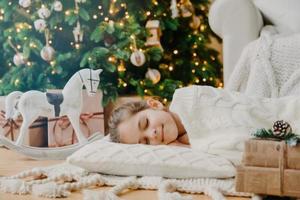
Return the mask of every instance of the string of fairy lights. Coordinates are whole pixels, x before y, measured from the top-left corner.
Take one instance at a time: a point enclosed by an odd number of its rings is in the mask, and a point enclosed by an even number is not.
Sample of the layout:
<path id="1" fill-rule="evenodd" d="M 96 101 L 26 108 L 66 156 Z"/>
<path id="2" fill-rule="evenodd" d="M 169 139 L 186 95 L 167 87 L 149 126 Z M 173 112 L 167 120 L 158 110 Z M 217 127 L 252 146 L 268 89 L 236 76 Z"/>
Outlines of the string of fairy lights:
<path id="1" fill-rule="evenodd" d="M 104 12 L 102 4 L 97 5 L 97 9 L 96 13 L 90 14 L 92 19 L 96 21 L 102 19 L 106 22 L 112 24 L 112 26 L 117 23 L 120 27 L 124 27 L 127 22 L 129 22 L 125 20 L 131 19 L 131 15 L 127 9 L 127 4 L 124 2 L 118 2 L 118 0 L 112 0 L 109 8 L 108 12 Z M 216 78 L 212 77 L 205 78 L 201 78 L 196 74 L 200 72 L 198 71 L 205 73 L 208 69 L 208 61 L 200 58 L 196 51 L 198 47 L 197 42 L 194 42 L 191 48 L 192 50 L 192 55 L 191 59 L 193 64 L 191 68 L 191 72 L 194 76 L 192 81 L 189 85 L 216 81 Z M 113 55 L 107 58 L 108 62 L 117 65 L 117 69 L 118 73 L 126 73 L 126 62 L 123 60 L 119 60 Z M 33 28 L 30 24 L 23 22 L 15 23 L 15 27 L 8 31 L 12 33 L 14 30 L 17 34 L 23 31 L 30 30 Z M 77 3 L 82 3 L 85 1 L 75 0 L 76 4 L 75 8 L 69 8 L 64 11 L 65 18 L 69 16 L 73 13 L 79 16 L 79 9 Z M 170 61 L 170 63 L 163 63 L 159 64 L 159 70 L 166 70 L 170 72 L 175 71 L 176 65 Z M 148 19 L 152 19 L 156 18 L 165 17 L 168 15 L 166 12 L 161 13 L 162 16 L 158 16 L 157 14 L 150 11 L 144 11 L 144 16 Z M 187 37 L 192 37 L 192 35 L 198 35 L 199 31 L 202 32 L 206 31 L 207 27 L 205 24 L 200 24 L 200 27 Z M 124 18 L 118 21 L 114 21 L 114 16 L 121 10 L 125 11 Z M 125 80 L 119 77 L 117 82 L 119 82 L 118 87 L 126 88 L 129 84 Z M 80 42 L 73 41 L 70 42 L 70 46 L 78 50 L 81 48 Z M 170 52 L 175 56 L 180 56 L 181 53 L 179 49 L 174 49 Z M 57 25 L 53 27 L 55 31 L 64 31 L 63 25 Z M 4 21 L 5 10 L 0 8 L 0 21 Z M 133 42 L 129 46 L 124 48 L 125 50 L 129 49 L 133 52 L 135 48 Z M 29 47 L 33 49 L 38 47 L 38 45 L 31 41 Z M 55 67 L 56 63 L 55 59 L 49 61 L 50 67 Z M 15 47 L 17 52 L 22 49 L 22 45 L 16 43 Z M 25 65 L 31 67 L 33 63 L 27 58 Z M 159 4 L 156 0 L 152 0 L 153 6 L 158 6 Z M 217 87 L 223 87 L 223 84 L 220 80 L 217 84 Z M 16 79 L 13 84 L 17 85 L 20 83 L 20 79 Z M 28 15 L 32 12 L 28 7 L 25 11 Z M 145 81 L 141 80 L 139 85 L 145 85 Z M 199 42 L 203 41 L 203 39 L 200 35 L 198 38 Z M 48 42 L 52 45 L 53 38 L 50 38 Z M 7 40 L 11 41 L 13 36 L 8 36 Z M 216 59 L 214 56 L 210 56 L 210 59 L 214 61 Z M 144 88 L 144 93 L 148 94 L 149 90 Z M 8 62 L 8 66 L 13 66 L 13 62 Z M 201 10 L 205 11 L 206 7 L 201 6 Z M 159 89 L 163 90 L 164 85 L 160 85 Z M 27 41 L 28 37 L 25 36 L 22 40 Z M 12 5 L 12 1 L 8 1 L 8 5 Z M 53 69 L 51 73 L 54 74 L 57 72 Z M 137 49 L 143 52 L 145 51 L 142 48 Z M 89 61 L 95 58 L 91 57 L 87 59 L 90 60 Z M 178 2 L 177 7 L 182 6 Z M 42 7 L 46 6 L 42 4 Z M 184 87 L 181 84 L 180 87 Z M 168 101 L 165 98 L 164 101 Z M 134 35 L 131 37 L 135 37 Z M 2 82 L 0 79 L 0 83 Z"/>

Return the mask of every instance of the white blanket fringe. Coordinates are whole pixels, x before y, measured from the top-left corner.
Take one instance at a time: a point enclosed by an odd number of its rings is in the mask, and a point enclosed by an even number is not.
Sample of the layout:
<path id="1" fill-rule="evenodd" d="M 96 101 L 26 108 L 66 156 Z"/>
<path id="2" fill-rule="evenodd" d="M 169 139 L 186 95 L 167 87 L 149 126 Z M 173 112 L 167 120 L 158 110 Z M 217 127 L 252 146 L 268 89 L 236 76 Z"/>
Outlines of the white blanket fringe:
<path id="1" fill-rule="evenodd" d="M 158 194 L 159 200 L 192 200 L 191 196 L 182 195 L 178 192 L 195 193 L 203 193 L 209 196 L 214 200 L 223 200 L 226 198 L 222 195 L 241 196 L 252 196 L 248 193 L 239 193 L 235 191 L 234 179 L 218 179 L 208 178 L 186 179 L 168 179 L 160 177 L 126 177 L 98 174 L 100 173 L 90 173 L 81 168 L 66 163 L 43 168 L 35 168 L 31 170 L 27 170 L 16 175 L 8 177 L 0 177 L 0 190 L 4 192 L 16 194 L 32 194 L 36 196 L 51 198 L 57 198 L 66 197 L 71 194 L 72 191 L 85 189 L 94 186 L 113 186 L 110 190 L 102 191 L 84 190 L 83 195 L 86 200 L 100 199 L 103 200 L 122 200 L 119 196 L 125 189 L 154 189 L 158 190 Z M 35 179 L 26 181 L 22 178 L 30 178 L 30 177 Z"/>

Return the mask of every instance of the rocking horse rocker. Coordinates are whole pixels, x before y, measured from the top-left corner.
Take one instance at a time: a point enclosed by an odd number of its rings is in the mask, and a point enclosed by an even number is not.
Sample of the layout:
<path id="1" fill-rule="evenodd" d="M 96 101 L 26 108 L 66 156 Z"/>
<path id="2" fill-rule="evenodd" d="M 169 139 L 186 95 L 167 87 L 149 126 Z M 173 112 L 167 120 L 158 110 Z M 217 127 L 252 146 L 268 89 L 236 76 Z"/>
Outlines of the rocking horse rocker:
<path id="1" fill-rule="evenodd" d="M 6 108 L 6 119 L 8 120 L 15 119 L 20 113 L 24 119 L 20 129 L 20 133 L 15 143 L 8 139 L 2 135 L 0 135 L 0 142 L 7 147 L 11 149 L 35 159 L 63 159 L 87 143 L 101 138 L 103 134 L 96 133 L 86 139 L 80 129 L 80 117 L 82 105 L 82 90 L 83 84 L 86 88 L 87 93 L 90 97 L 95 95 L 100 81 L 99 76 L 103 69 L 94 70 L 90 69 L 81 69 L 72 76 L 63 89 L 61 94 L 44 93 L 39 91 L 32 90 L 24 93 L 17 91 L 11 93 L 7 96 L 5 104 Z M 48 148 L 33 147 L 24 145 L 23 143 L 29 127 L 39 116 L 48 116 L 50 115 L 57 116 L 55 117 L 66 115 L 69 119 L 74 129 L 79 142 L 77 144 L 69 145 L 64 147 Z"/>

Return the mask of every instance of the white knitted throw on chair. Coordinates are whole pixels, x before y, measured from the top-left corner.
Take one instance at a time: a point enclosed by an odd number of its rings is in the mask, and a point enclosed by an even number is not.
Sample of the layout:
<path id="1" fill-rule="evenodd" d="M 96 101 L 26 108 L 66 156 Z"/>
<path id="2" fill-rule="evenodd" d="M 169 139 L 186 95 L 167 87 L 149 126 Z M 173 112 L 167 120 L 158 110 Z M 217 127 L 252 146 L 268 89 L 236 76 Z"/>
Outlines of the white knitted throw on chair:
<path id="1" fill-rule="evenodd" d="M 276 34 L 275 28 L 271 26 L 267 26 L 262 30 L 260 38 L 247 45 L 243 51 L 228 82 L 225 86 L 227 89 L 242 92 L 248 95 L 263 97 L 277 97 L 300 94 L 300 34 L 288 35 L 282 35 Z"/>

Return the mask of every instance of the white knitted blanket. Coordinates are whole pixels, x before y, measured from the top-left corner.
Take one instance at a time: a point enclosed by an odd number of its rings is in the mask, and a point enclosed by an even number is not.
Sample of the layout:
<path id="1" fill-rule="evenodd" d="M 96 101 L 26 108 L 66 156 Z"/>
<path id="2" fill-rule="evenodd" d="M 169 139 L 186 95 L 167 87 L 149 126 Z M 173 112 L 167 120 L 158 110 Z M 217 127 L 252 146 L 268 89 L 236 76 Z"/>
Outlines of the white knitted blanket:
<path id="1" fill-rule="evenodd" d="M 6 192 L 16 194 L 30 194 L 37 196 L 51 198 L 56 198 L 67 197 L 72 191 L 79 190 L 83 190 L 83 199 L 90 200 L 121 200 L 117 195 L 126 189 L 143 189 L 158 190 L 158 200 L 192 200 L 191 196 L 183 196 L 175 191 L 190 193 L 203 193 L 209 196 L 214 200 L 223 200 L 227 199 L 222 195 L 245 196 L 252 196 L 248 193 L 239 193 L 235 191 L 235 183 L 234 179 L 214 179 L 210 178 L 168 179 L 160 177 L 149 177 L 145 176 L 141 177 L 134 177 L 114 176 L 97 173 L 91 173 L 81 168 L 65 163 L 48 167 L 35 168 L 31 170 L 24 171 L 14 176 L 0 178 L 0 190 Z M 115 186 L 106 191 L 85 190 L 91 187 L 100 186 Z"/>
<path id="2" fill-rule="evenodd" d="M 230 90 L 243 92 L 244 94 L 265 97 L 276 97 L 300 94 L 300 33 L 289 35 L 281 35 L 277 34 L 275 28 L 271 26 L 266 26 L 262 31 L 260 37 L 246 46 L 242 53 L 240 58 L 237 63 L 229 80 L 225 87 Z"/>

